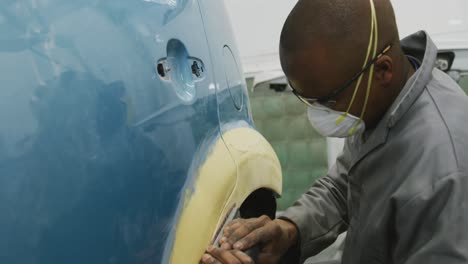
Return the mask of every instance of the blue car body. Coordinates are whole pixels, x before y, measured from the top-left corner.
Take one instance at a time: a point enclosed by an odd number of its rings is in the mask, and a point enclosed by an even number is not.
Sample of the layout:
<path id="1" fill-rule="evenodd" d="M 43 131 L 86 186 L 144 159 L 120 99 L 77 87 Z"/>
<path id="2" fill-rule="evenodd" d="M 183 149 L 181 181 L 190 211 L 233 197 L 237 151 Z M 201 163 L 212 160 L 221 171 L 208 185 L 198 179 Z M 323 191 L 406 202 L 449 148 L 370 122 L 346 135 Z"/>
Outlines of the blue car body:
<path id="1" fill-rule="evenodd" d="M 224 132 L 237 127 L 253 128 L 246 89 L 236 50 L 222 1 L 168 0 L 115 1 L 93 0 L 66 1 L 60 0 L 41 0 L 25 1 L 2 0 L 0 10 L 0 263 L 19 264 L 88 263 L 170 263 L 178 220 L 183 210 L 184 194 L 204 162 L 214 142 L 221 139 Z M 198 263 L 193 258 L 186 263 Z"/>

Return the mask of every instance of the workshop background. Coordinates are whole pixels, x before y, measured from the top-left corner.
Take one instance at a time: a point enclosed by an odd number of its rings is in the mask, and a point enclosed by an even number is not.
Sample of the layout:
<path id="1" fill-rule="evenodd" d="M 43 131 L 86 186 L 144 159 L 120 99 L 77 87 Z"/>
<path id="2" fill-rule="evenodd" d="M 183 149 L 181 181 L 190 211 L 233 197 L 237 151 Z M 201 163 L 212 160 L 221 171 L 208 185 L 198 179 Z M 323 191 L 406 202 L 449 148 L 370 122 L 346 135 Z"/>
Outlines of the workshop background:
<path id="1" fill-rule="evenodd" d="M 334 154 L 330 155 L 330 145 L 327 140 L 316 133 L 309 124 L 306 114 L 306 106 L 296 99 L 287 85 L 279 63 L 278 46 L 280 32 L 289 12 L 297 1 L 293 0 L 272 1 L 268 0 L 225 0 L 239 48 L 249 93 L 252 112 L 254 121 L 257 128 L 273 146 L 280 160 L 283 170 L 283 195 L 278 201 L 279 211 L 283 211 L 289 206 L 312 185 L 314 181 L 325 174 Z M 461 0 L 452 0 L 448 2 L 432 1 L 430 11 L 421 19 L 415 19 L 411 12 L 426 0 L 407 1 L 403 0 L 392 0 L 399 25 L 401 38 L 421 29 L 427 30 L 431 35 L 442 36 L 447 33 L 460 33 L 468 36 L 468 9 L 459 8 Z M 458 76 L 461 87 L 468 93 L 468 72 L 463 72 Z M 468 42 L 465 48 L 468 50 Z"/>

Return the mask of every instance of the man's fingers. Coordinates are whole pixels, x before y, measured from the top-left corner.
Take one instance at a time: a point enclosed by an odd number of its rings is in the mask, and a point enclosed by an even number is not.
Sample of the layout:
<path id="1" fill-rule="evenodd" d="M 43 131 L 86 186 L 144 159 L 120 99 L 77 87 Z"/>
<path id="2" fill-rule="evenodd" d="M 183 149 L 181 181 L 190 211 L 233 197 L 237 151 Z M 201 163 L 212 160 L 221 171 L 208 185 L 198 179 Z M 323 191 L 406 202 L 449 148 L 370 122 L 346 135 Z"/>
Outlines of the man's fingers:
<path id="1" fill-rule="evenodd" d="M 240 263 L 247 264 L 254 264 L 254 262 L 248 255 L 241 251 L 235 250 L 231 252 L 242 262 Z"/>
<path id="2" fill-rule="evenodd" d="M 227 236 L 227 241 L 228 243 L 233 244 L 241 239 L 251 233 L 253 229 L 252 229 L 246 225 L 244 225 L 237 228 L 228 238 Z"/>
<path id="3" fill-rule="evenodd" d="M 272 222 L 269 222 L 269 223 L 262 227 L 255 230 L 244 237 L 237 242 L 233 245 L 234 249 L 241 250 L 245 250 L 251 247 L 260 243 L 263 243 L 271 241 L 274 238 L 279 235 L 281 231 L 277 225 Z"/>
<path id="4" fill-rule="evenodd" d="M 240 228 L 250 227 L 250 225 L 249 220 L 241 219 L 237 219 L 227 225 L 224 229 L 223 232 L 224 238 L 228 238 Z"/>
<path id="5" fill-rule="evenodd" d="M 228 236 L 240 226 L 244 223 L 242 222 L 246 220 L 244 219 L 236 219 L 231 222 L 227 224 L 223 231 L 223 234 L 226 236 Z"/>
<path id="6" fill-rule="evenodd" d="M 269 218 L 265 216 L 260 218 L 244 220 L 242 219 L 237 220 L 229 225 L 225 229 L 223 234 L 225 235 L 220 241 L 221 247 L 219 248 L 210 247 L 207 251 L 207 255 L 203 257 L 203 263 L 211 263 L 216 264 L 220 263 L 229 264 L 250 264 L 255 262 L 251 258 L 242 251 L 249 249 L 258 244 L 264 244 L 268 248 L 264 248 L 259 256 L 260 258 L 258 263 L 276 263 L 278 259 L 277 253 L 274 249 L 274 245 L 269 245 L 271 241 L 275 241 L 281 237 L 282 231 L 281 226 Z"/>
<path id="7" fill-rule="evenodd" d="M 241 226 L 248 226 L 249 228 L 254 229 L 259 227 L 265 224 L 269 221 L 271 221 L 271 220 L 268 216 L 264 215 L 262 216 L 257 218 L 245 219 L 236 219 L 227 224 L 225 230 L 224 229 L 224 234 L 229 235 L 231 231 L 232 232 L 234 231 Z"/>
<path id="8" fill-rule="evenodd" d="M 218 261 L 221 263 L 230 264 L 242 264 L 242 262 L 230 251 L 219 248 L 213 247 L 209 247 L 208 249 L 208 253 L 212 255 Z"/>
<path id="9" fill-rule="evenodd" d="M 220 247 L 225 250 L 230 250 L 232 249 L 232 245 L 229 243 L 225 242 L 221 244 Z"/>
<path id="10" fill-rule="evenodd" d="M 228 243 L 233 244 L 247 235 L 253 231 L 265 225 L 272 220 L 267 216 L 262 216 L 262 217 L 250 219 L 239 219 L 235 220 L 229 224 L 228 224 L 223 233 L 224 236 L 220 240 L 221 243 Z"/>
<path id="11" fill-rule="evenodd" d="M 215 258 L 208 254 L 204 254 L 201 261 L 204 264 L 220 264 L 220 262 L 215 259 Z"/>

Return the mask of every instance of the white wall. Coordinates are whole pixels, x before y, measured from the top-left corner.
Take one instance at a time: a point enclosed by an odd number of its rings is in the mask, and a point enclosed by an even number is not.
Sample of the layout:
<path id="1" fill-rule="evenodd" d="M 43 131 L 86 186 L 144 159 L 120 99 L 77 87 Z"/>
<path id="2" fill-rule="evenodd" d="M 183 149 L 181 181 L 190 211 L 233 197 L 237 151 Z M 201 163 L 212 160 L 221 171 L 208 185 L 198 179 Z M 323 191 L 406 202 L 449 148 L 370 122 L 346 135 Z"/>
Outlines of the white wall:
<path id="1" fill-rule="evenodd" d="M 289 13 L 294 6 L 297 0 L 224 0 L 231 16 L 234 32 L 238 41 L 238 44 L 242 57 L 248 57 L 274 53 L 278 53 L 279 38 L 282 27 Z"/>
<path id="2" fill-rule="evenodd" d="M 233 27 L 241 54 L 241 57 L 246 58 L 276 54 L 278 53 L 279 38 L 282 27 L 289 13 L 294 6 L 297 0 L 224 0 L 229 11 Z M 391 0 L 394 6 L 400 30 L 400 36 L 403 37 L 421 29 L 427 30 L 439 42 L 449 39 L 456 41 L 460 38 L 460 33 L 465 35 L 465 40 L 468 40 L 468 0 Z M 465 47 L 467 42 L 464 42 Z"/>
<path id="3" fill-rule="evenodd" d="M 431 34 L 438 35 L 457 32 L 468 31 L 468 0 L 391 0 L 394 7 L 400 31 L 401 38 L 423 28 Z"/>

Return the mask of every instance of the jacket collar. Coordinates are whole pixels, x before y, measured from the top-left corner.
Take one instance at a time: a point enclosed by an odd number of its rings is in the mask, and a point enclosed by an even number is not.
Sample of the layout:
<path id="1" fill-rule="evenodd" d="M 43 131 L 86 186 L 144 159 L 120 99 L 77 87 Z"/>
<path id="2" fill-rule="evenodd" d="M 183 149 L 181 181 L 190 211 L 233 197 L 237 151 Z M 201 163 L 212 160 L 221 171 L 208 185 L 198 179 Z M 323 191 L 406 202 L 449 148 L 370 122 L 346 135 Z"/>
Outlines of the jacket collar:
<path id="1" fill-rule="evenodd" d="M 406 38 L 401 41 L 402 48 L 405 53 L 422 61 L 421 67 L 416 72 L 408 81 L 390 109 L 389 115 L 385 117 L 383 121 L 386 123 L 388 128 L 393 127 L 409 109 L 420 95 L 426 86 L 432 78 L 432 72 L 435 66 L 438 51 L 436 46 L 427 33 L 423 31 L 420 31 Z"/>
<path id="2" fill-rule="evenodd" d="M 353 156 L 350 169 L 372 151 L 386 142 L 389 130 L 397 124 L 398 122 L 411 107 L 422 92 L 427 84 L 432 79 L 432 72 L 435 65 L 437 54 L 437 47 L 425 31 L 420 31 L 400 41 L 402 48 L 405 54 L 412 56 L 422 61 L 421 66 L 407 82 L 397 98 L 375 129 L 365 141 L 363 135 L 357 135 L 349 139 L 352 149 Z"/>

